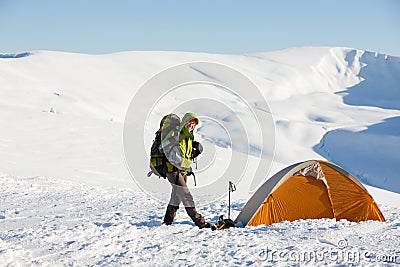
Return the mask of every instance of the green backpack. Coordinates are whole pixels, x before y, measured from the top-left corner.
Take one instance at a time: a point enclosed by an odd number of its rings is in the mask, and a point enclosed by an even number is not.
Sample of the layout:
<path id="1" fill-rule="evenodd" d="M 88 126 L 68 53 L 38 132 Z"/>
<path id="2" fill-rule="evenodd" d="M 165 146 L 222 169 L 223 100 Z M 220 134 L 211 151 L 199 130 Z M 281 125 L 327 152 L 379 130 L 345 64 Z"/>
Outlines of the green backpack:
<path id="1" fill-rule="evenodd" d="M 166 178 L 166 173 L 174 171 L 170 168 L 174 167 L 169 162 L 161 146 L 162 141 L 164 141 L 165 137 L 172 131 L 174 131 L 174 137 L 178 137 L 179 129 L 181 121 L 179 117 L 175 114 L 168 114 L 163 117 L 160 123 L 160 127 L 155 134 L 155 138 L 152 143 L 150 155 L 150 172 L 146 175 L 149 177 L 154 174 L 160 177 Z"/>

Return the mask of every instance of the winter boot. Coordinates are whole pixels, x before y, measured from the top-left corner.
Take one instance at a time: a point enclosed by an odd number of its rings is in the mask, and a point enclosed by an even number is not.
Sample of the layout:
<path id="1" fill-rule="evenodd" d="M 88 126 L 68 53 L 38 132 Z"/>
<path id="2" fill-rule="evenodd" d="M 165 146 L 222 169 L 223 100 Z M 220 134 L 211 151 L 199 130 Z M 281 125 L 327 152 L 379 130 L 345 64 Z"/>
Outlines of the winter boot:
<path id="1" fill-rule="evenodd" d="M 166 212 L 164 217 L 163 224 L 167 225 L 171 225 L 173 222 L 176 215 L 176 211 L 180 208 L 178 206 L 170 205 L 168 205 L 167 208 Z"/>

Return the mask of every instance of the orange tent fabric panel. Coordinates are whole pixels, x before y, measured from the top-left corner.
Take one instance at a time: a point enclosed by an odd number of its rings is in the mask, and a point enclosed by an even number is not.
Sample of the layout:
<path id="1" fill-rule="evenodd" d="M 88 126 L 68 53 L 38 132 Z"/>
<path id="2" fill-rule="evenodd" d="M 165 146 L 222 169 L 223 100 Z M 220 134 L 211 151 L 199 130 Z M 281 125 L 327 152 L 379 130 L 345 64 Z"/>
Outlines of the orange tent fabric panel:
<path id="1" fill-rule="evenodd" d="M 332 203 L 332 207 L 336 220 L 345 219 L 356 222 L 368 220 L 372 220 L 385 221 L 385 219 L 372 197 L 363 189 L 343 174 L 336 170 L 323 164 L 320 164 L 325 176 L 327 182 L 329 186 L 328 190 Z"/>
<path id="2" fill-rule="evenodd" d="M 254 226 L 261 224 L 269 225 L 278 222 L 287 220 L 292 221 L 299 219 L 308 219 L 331 218 L 335 217 L 332 211 L 331 205 L 326 186 L 322 180 L 317 180 L 313 177 L 305 176 L 295 176 L 290 178 L 286 181 L 270 195 L 266 199 L 265 201 L 257 211 L 247 225 Z"/>

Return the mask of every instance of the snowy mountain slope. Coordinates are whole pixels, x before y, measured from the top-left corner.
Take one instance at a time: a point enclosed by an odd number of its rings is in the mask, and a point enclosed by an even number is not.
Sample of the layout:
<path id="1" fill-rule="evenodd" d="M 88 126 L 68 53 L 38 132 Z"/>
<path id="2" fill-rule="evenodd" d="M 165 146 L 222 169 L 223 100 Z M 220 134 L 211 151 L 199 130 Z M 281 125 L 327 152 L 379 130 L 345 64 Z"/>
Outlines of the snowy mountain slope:
<path id="1" fill-rule="evenodd" d="M 370 265 L 399 262 L 399 170 L 400 132 L 399 123 L 400 58 L 348 48 L 310 47 L 246 55 L 224 55 L 176 52 L 126 52 L 104 55 L 90 55 L 43 51 L 0 56 L 0 171 L 5 174 L 0 177 L 0 264 L 23 265 L 122 265 L 210 265 L 224 263 L 228 265 L 281 265 L 307 263 L 314 265 L 360 263 Z M 310 220 L 280 223 L 270 227 L 255 227 L 216 232 L 195 229 L 182 208 L 178 213 L 176 224 L 171 227 L 160 226 L 165 204 L 140 191 L 130 176 L 124 161 L 122 138 L 124 117 L 131 99 L 147 79 L 168 67 L 194 61 L 219 62 L 242 72 L 254 82 L 268 101 L 275 123 L 276 150 L 270 176 L 285 166 L 302 160 L 324 158 L 339 164 L 366 184 L 387 219 L 385 223 L 372 222 L 354 223 L 330 220 Z M 246 114 L 246 110 L 238 98 L 215 87 L 195 87 L 191 85 L 169 94 L 154 109 L 145 128 L 145 146 L 149 147 L 162 114 L 178 106 L 181 113 L 189 109 L 187 99 L 208 95 L 216 102 L 229 104 L 233 110 L 222 114 L 216 106 L 190 106 L 190 110 L 200 115 L 213 116 L 235 129 L 239 126 L 234 113 Z M 214 161 L 205 163 L 205 157 L 198 162 L 197 188 L 204 188 L 224 173 L 233 149 L 248 157 L 250 171 L 257 163 L 256 153 L 239 146 L 231 146 L 229 137 L 223 129 L 205 121 L 195 134 L 206 146 L 205 156 L 215 156 Z M 208 220 L 215 222 L 221 214 L 227 214 L 226 190 L 222 188 L 223 195 L 195 195 L 197 207 Z M 250 172 L 237 185 L 238 191 L 233 194 L 232 218 L 237 215 L 249 197 Z M 299 258 L 307 252 L 324 254 L 323 258 L 307 260 Z M 170 187 L 163 179 L 150 178 L 155 187 Z M 249 105 L 255 109 L 260 107 L 259 99 L 250 99 Z M 257 127 L 248 127 L 251 135 L 258 136 Z M 260 143 L 256 140 L 249 145 L 256 149 Z M 138 153 L 137 160 L 148 157 Z M 354 258 L 337 258 L 350 254 Z M 243 116 L 247 124 L 252 122 Z"/>
<path id="2" fill-rule="evenodd" d="M 276 152 L 272 173 L 291 163 L 312 158 L 325 158 L 343 166 L 365 183 L 400 192 L 397 175 L 399 167 L 395 164 L 400 146 L 397 133 L 393 129 L 394 118 L 400 116 L 400 111 L 396 106 L 399 101 L 400 67 L 399 58 L 347 48 L 310 47 L 247 55 L 218 55 L 198 53 L 170 52 L 126 52 L 104 55 L 90 55 L 43 51 L 35 51 L 18 58 L 10 57 L 0 58 L 0 122 L 3 129 L 0 134 L 0 155 L 4 172 L 17 175 L 45 175 L 99 184 L 133 186 L 123 161 L 121 140 L 123 119 L 129 103 L 135 93 L 148 78 L 168 67 L 185 62 L 198 61 L 218 62 L 234 68 L 246 75 L 257 85 L 268 101 L 276 124 Z M 367 128 L 391 121 L 390 132 L 382 130 L 372 135 L 366 134 Z M 218 132 L 212 130 L 203 133 L 200 128 L 199 134 L 206 139 L 221 142 Z M 376 150 L 362 144 L 373 142 L 379 151 L 379 160 L 387 164 L 372 164 Z M 168 107 L 175 107 L 182 103 L 184 97 L 169 97 Z M 156 126 L 146 129 L 146 146 L 150 143 Z M 224 101 L 228 97 L 218 91 L 212 97 L 217 101 Z M 191 109 L 200 115 L 208 109 L 196 106 Z M 152 117 L 149 125 L 157 125 L 160 115 Z M 372 158 L 363 161 L 362 154 L 372 154 Z M 186 95 L 193 97 L 192 89 L 186 91 Z M 363 141 L 359 143 L 352 141 L 361 136 Z M 257 107 L 257 99 L 250 105 Z M 342 157 L 343 154 L 352 155 L 351 157 Z M 341 143 L 336 137 L 339 132 Z"/>

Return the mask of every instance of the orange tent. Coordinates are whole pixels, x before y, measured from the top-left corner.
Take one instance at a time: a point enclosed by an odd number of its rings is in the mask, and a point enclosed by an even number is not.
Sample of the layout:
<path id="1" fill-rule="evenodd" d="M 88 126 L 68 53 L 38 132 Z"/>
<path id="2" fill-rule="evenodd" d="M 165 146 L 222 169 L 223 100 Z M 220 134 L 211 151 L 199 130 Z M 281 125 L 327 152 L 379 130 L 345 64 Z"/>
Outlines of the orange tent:
<path id="1" fill-rule="evenodd" d="M 353 176 L 338 166 L 330 162 L 311 160 L 305 162 L 294 164 L 282 170 L 273 176 L 262 185 L 254 194 L 246 204 L 236 219 L 236 224 L 254 226 L 262 224 L 267 225 L 283 221 L 293 221 L 299 219 L 308 219 L 335 218 L 338 220 L 345 219 L 356 222 L 368 220 L 386 221 L 374 200 L 361 183 Z"/>

